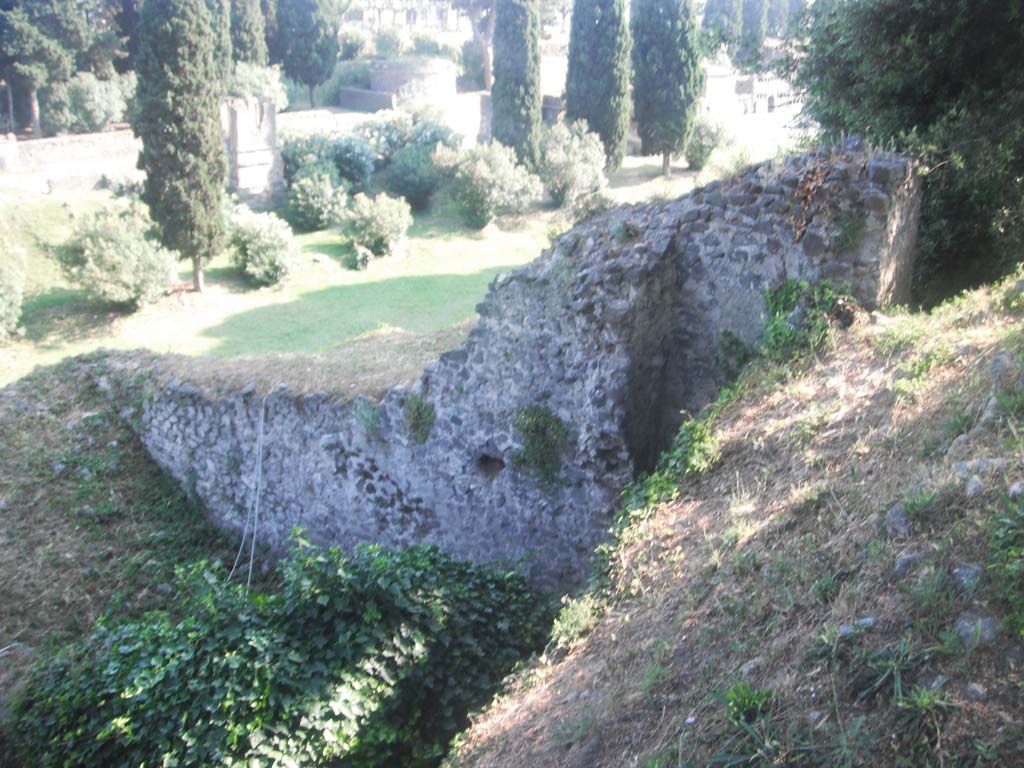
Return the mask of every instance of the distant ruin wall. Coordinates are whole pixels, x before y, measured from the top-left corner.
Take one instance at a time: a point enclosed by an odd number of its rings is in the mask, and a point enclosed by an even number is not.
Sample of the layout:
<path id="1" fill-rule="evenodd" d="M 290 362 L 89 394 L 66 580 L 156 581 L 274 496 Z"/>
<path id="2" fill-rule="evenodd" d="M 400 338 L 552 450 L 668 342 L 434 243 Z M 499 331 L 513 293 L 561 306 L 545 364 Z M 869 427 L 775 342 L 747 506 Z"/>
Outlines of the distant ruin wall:
<path id="1" fill-rule="evenodd" d="M 266 407 L 258 538 L 276 547 L 284 546 L 294 525 L 303 527 L 314 540 L 350 548 L 368 541 L 398 547 L 427 542 L 474 561 L 511 561 L 539 584 L 567 587 L 583 580 L 593 548 L 604 539 L 620 490 L 668 444 L 686 410 L 695 412 L 710 401 L 725 378 L 716 356 L 724 331 L 752 344 L 764 325 L 763 293 L 789 279 L 845 282 L 868 307 L 907 299 L 920 196 L 920 184 L 909 162 L 897 156 L 817 155 L 759 167 L 671 202 L 617 208 L 571 230 L 535 263 L 497 277 L 479 309 L 480 320 L 463 348 L 443 355 L 412 390 L 394 389 L 379 401 L 276 392 L 212 391 L 140 375 L 150 363 L 130 357 L 117 376 L 127 402 L 136 402 L 140 436 L 153 457 L 201 499 L 216 523 L 240 532 L 253 496 L 260 413 Z M 551 472 L 536 461 L 548 448 L 558 462 Z"/>
<path id="2" fill-rule="evenodd" d="M 257 99 L 231 98 L 221 103 L 221 122 L 228 164 L 228 189 L 238 194 L 244 201 L 258 206 L 271 207 L 283 201 L 286 193 L 282 158 L 278 143 L 276 125 L 276 108 L 274 103 Z"/>

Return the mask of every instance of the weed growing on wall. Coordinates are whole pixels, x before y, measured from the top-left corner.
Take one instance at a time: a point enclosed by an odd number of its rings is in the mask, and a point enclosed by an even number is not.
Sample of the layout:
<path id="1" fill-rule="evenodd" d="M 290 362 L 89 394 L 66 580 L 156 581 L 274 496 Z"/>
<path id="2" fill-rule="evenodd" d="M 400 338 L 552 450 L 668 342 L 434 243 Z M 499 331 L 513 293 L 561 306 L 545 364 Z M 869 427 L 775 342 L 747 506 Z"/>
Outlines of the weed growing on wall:
<path id="1" fill-rule="evenodd" d="M 562 467 L 562 455 L 569 445 L 573 436 L 570 427 L 546 407 L 528 406 L 519 410 L 515 417 L 514 426 L 522 442 L 522 448 L 514 457 L 514 464 L 533 472 L 543 483 L 550 484 L 557 480 Z"/>
<path id="2" fill-rule="evenodd" d="M 414 444 L 422 444 L 426 442 L 434 425 L 436 416 L 433 405 L 425 401 L 420 394 L 410 394 L 406 399 L 403 405 L 403 413 L 405 418 L 407 433 Z"/>

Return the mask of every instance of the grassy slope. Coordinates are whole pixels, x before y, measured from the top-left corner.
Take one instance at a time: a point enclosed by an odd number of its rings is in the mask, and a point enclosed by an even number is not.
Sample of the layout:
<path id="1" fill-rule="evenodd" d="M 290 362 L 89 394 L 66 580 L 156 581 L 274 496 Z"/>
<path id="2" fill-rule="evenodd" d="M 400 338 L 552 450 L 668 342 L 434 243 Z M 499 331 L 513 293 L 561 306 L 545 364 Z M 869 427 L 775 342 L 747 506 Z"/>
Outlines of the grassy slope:
<path id="1" fill-rule="evenodd" d="M 1020 413 L 988 425 L 981 418 L 992 384 L 989 365 L 1000 349 L 1022 359 L 1021 319 L 1002 313 L 985 290 L 926 315 L 862 318 L 816 358 L 784 368 L 759 367 L 746 375 L 741 393 L 712 424 L 721 455 L 711 472 L 680 484 L 676 498 L 637 515 L 612 555 L 608 585 L 566 606 L 547 655 L 518 677 L 464 735 L 451 766 L 613 768 L 724 765 L 932 765 L 1018 765 L 1024 740 L 1024 644 L 1005 631 L 994 644 L 968 650 L 949 633 L 964 612 L 1007 617 L 987 578 L 968 594 L 957 594 L 949 574 L 960 563 L 985 563 L 990 524 L 1010 484 L 1024 478 Z M 723 695 L 740 680 L 773 693 L 767 719 L 760 719 L 747 734 L 728 720 Z M 885 652 L 900 649 L 922 656 L 901 665 L 903 690 L 928 706 L 896 706 L 891 677 L 874 698 L 861 694 L 883 675 Z M 969 497 L 955 463 L 985 457 L 1006 459 L 1001 468 L 978 472 L 983 492 Z M 914 526 L 908 537 L 891 537 L 883 524 L 887 510 L 903 498 Z M 837 627 L 867 617 L 877 620 L 872 629 L 838 640 Z M 922 557 L 902 579 L 894 576 L 894 561 L 911 552 Z M 972 682 L 985 690 L 977 701 L 965 687 Z"/>
<path id="2" fill-rule="evenodd" d="M 231 540 L 212 529 L 180 490 L 147 456 L 135 436 L 87 373 L 102 363 L 78 359 L 39 371 L 0 391 L 0 510 L 0 706 L 0 714 L 30 662 L 88 631 L 101 615 L 133 616 L 164 603 L 172 588 L 175 567 L 203 559 L 233 559 L 235 552 Z"/>

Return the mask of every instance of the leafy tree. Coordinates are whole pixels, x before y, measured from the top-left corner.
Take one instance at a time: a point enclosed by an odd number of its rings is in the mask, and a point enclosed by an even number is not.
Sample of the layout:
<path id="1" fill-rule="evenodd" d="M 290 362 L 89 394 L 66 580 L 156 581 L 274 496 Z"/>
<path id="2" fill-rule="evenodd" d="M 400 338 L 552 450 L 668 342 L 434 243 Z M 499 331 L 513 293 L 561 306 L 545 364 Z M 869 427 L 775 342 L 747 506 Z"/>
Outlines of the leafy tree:
<path id="1" fill-rule="evenodd" d="M 310 105 L 314 107 L 314 91 L 316 86 L 326 81 L 334 70 L 339 50 L 337 21 L 331 15 L 327 0 L 293 0 L 278 6 L 278 20 L 283 49 L 283 65 L 286 74 L 294 80 L 304 83 L 309 89 Z"/>
<path id="2" fill-rule="evenodd" d="M 742 0 L 742 29 L 736 58 L 737 62 L 746 67 L 754 67 L 760 62 L 764 39 L 766 33 L 768 9 L 767 0 Z"/>
<path id="3" fill-rule="evenodd" d="M 786 15 L 787 24 L 783 32 L 783 36 L 791 36 L 795 31 L 799 31 L 799 26 L 802 18 L 807 8 L 807 0 L 788 0 Z"/>
<path id="4" fill-rule="evenodd" d="M 608 170 L 615 170 L 621 165 L 624 155 L 630 117 L 629 89 L 630 73 L 630 36 L 625 0 L 575 0 L 571 24 L 566 92 L 566 121 L 586 120 L 591 130 L 599 135 L 605 148 Z"/>
<path id="5" fill-rule="evenodd" d="M 495 32 L 496 6 L 496 0 L 452 0 L 452 6 L 467 15 L 470 21 L 473 33 L 473 37 L 477 44 L 483 57 L 483 84 L 484 90 L 491 90 L 493 83 L 491 47 Z"/>
<path id="6" fill-rule="evenodd" d="M 268 57 L 265 35 L 265 21 L 259 0 L 232 0 L 231 33 L 234 60 L 266 66 Z"/>
<path id="7" fill-rule="evenodd" d="M 742 29 L 742 8 L 743 0 L 707 0 L 702 26 L 702 31 L 713 39 L 716 44 L 734 44 L 738 42 Z"/>
<path id="8" fill-rule="evenodd" d="M 217 81 L 218 63 L 215 57 L 216 36 L 213 19 L 204 0 L 145 0 L 142 10 L 138 76 L 137 110 L 133 128 L 143 143 L 138 167 L 146 173 L 143 195 L 165 246 L 192 260 L 195 290 L 203 291 L 203 262 L 221 251 L 224 238 L 222 199 L 226 169 L 219 114 L 220 95 L 223 85 Z"/>
<path id="9" fill-rule="evenodd" d="M 1024 58 L 1021 53 L 1024 12 L 1019 3 L 991 0 L 818 0 L 809 8 L 802 33 L 806 38 L 791 64 L 805 96 L 805 110 L 829 134 L 854 133 L 920 156 L 928 168 L 917 263 L 917 295 L 928 300 L 1001 274 L 1019 258 L 1024 240 L 1024 107 Z"/>
<path id="10" fill-rule="evenodd" d="M 139 48 L 140 6 L 142 0 L 113 0 L 115 6 L 114 19 L 119 35 L 123 41 L 124 56 L 115 62 L 116 69 L 121 73 L 134 71 Z"/>
<path id="11" fill-rule="evenodd" d="M 493 132 L 494 139 L 513 148 L 520 163 L 534 169 L 538 161 L 542 107 L 539 43 L 540 26 L 538 0 L 498 0 L 494 43 Z"/>
<path id="12" fill-rule="evenodd" d="M 77 55 L 87 47 L 89 40 L 85 19 L 74 0 L 18 0 L 9 8 L 0 12 L 0 48 L 5 56 L 4 77 L 27 89 L 32 129 L 35 135 L 41 135 L 39 115 L 38 90 L 44 86 L 68 80 L 75 72 Z"/>
<path id="13" fill-rule="evenodd" d="M 671 172 L 671 156 L 684 151 L 693 126 L 697 105 L 703 85 L 695 17 L 690 0 L 633 0 L 632 19 L 634 82 L 634 108 L 644 155 L 663 154 L 663 174 L 668 177 Z"/>

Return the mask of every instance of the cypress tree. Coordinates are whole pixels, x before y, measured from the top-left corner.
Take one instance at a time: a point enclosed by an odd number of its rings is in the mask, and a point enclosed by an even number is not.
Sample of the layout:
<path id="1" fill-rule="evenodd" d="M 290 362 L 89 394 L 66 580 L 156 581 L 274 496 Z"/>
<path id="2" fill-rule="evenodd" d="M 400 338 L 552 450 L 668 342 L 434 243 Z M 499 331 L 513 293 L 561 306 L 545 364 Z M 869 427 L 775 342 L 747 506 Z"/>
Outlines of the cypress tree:
<path id="1" fill-rule="evenodd" d="M 708 0 L 702 24 L 702 30 L 719 43 L 733 45 L 738 42 L 742 29 L 742 6 L 743 0 Z"/>
<path id="2" fill-rule="evenodd" d="M 206 4 L 211 17 L 211 21 L 214 34 L 214 48 L 215 68 L 222 90 L 233 71 L 232 36 L 231 31 L 231 0 L 206 0 Z"/>
<path id="3" fill-rule="evenodd" d="M 224 231 L 221 208 L 226 170 L 219 109 L 221 89 L 215 55 L 216 37 L 212 17 L 204 0 L 145 0 L 142 8 L 138 62 L 137 109 L 133 127 L 143 144 L 138 167 L 146 173 L 143 194 L 164 245 L 192 260 L 195 290 L 203 290 L 203 262 L 218 253 L 223 245 Z"/>
<path id="4" fill-rule="evenodd" d="M 630 35 L 625 0 L 575 0 L 571 24 L 566 92 L 566 121 L 586 120 L 590 129 L 599 135 L 605 148 L 608 170 L 616 170 L 621 164 L 624 156 L 630 117 L 629 89 L 630 73 Z"/>
<path id="5" fill-rule="evenodd" d="M 671 170 L 671 157 L 684 149 L 693 125 L 697 104 L 703 85 L 703 73 L 701 69 L 695 17 L 690 0 L 633 0 L 631 21 L 633 42 L 634 82 L 634 108 L 642 144 L 642 151 L 644 155 L 662 154 L 664 175 L 669 177 Z"/>
<path id="6" fill-rule="evenodd" d="M 232 0 L 231 34 L 234 60 L 266 66 L 268 56 L 265 35 L 265 22 L 259 0 Z"/>
<path id="7" fill-rule="evenodd" d="M 786 34 L 788 26 L 788 15 L 791 0 L 768 0 L 766 32 L 769 34 L 777 37 L 781 37 Z"/>
<path id="8" fill-rule="evenodd" d="M 520 162 L 532 168 L 539 162 L 539 145 L 542 105 L 539 44 L 540 26 L 538 0 L 497 0 L 494 44 L 494 81 L 492 93 L 494 139 L 514 149 Z"/>
<path id="9" fill-rule="evenodd" d="M 265 38 L 269 64 L 281 64 L 283 60 L 283 47 L 280 39 L 278 17 L 278 0 L 261 0 L 261 8 L 264 19 Z"/>
<path id="10" fill-rule="evenodd" d="M 309 88 L 310 106 L 314 106 L 314 88 L 329 78 L 335 67 L 339 50 L 338 31 L 329 14 L 326 4 L 329 0 L 290 0 L 278 6 L 279 35 L 283 45 L 283 64 L 285 73 L 292 79 L 305 84 Z"/>
<path id="11" fill-rule="evenodd" d="M 743 0 L 742 31 L 736 58 L 737 62 L 746 67 L 755 67 L 760 61 L 767 23 L 767 0 Z"/>

